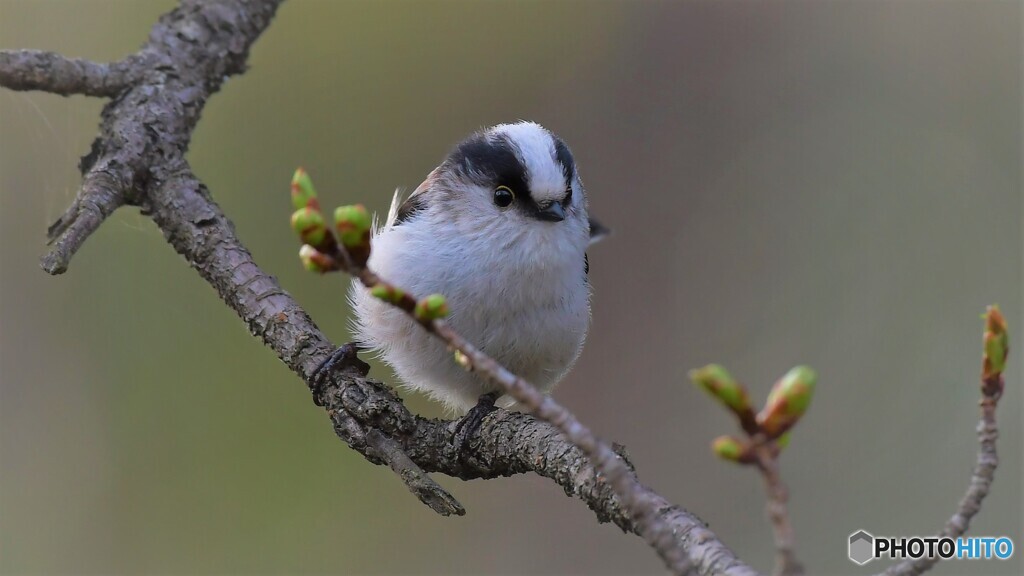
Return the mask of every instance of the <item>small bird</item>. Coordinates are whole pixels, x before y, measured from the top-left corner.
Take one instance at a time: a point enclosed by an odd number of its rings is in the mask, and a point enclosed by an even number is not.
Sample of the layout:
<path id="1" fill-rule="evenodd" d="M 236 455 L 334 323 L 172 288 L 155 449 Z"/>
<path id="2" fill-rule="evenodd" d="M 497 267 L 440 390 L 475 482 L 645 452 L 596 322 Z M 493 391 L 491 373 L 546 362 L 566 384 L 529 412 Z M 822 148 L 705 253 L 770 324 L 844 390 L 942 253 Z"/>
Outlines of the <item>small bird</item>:
<path id="1" fill-rule="evenodd" d="M 484 129 L 463 140 L 407 199 L 396 192 L 385 223 L 374 227 L 369 267 L 388 281 L 418 297 L 434 293 L 445 294 L 450 312 L 447 321 L 453 328 L 507 368 L 548 393 L 565 376 L 581 352 L 590 322 L 590 290 L 586 249 L 608 230 L 588 218 L 588 201 L 571 152 L 562 140 L 536 123 L 523 121 Z M 365 287 L 353 281 L 349 299 L 355 312 L 354 329 L 359 348 L 375 352 L 395 370 L 402 384 L 444 404 L 451 413 L 474 416 L 469 433 L 494 406 L 500 390 L 481 375 L 464 370 L 443 343 L 425 331 L 401 311 L 373 297 Z"/>

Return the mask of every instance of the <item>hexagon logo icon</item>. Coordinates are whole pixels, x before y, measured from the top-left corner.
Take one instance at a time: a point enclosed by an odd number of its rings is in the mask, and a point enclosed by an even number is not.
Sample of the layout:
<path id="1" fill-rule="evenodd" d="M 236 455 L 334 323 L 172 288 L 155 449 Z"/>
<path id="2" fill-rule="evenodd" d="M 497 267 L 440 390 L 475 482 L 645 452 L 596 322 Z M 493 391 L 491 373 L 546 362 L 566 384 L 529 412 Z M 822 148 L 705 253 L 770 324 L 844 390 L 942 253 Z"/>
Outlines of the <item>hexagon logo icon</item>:
<path id="1" fill-rule="evenodd" d="M 865 531 L 859 530 L 849 536 L 848 553 L 850 560 L 859 565 L 864 565 L 873 559 L 873 536 Z"/>

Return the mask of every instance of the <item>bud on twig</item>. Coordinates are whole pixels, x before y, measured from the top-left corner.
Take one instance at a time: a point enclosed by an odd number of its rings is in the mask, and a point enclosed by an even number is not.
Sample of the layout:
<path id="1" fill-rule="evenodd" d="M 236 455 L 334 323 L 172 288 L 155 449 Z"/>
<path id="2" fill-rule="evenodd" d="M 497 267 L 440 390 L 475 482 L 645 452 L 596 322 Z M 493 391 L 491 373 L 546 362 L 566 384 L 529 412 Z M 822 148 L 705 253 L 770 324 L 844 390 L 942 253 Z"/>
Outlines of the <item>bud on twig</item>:
<path id="1" fill-rule="evenodd" d="M 330 257 L 321 253 L 312 246 L 305 244 L 300 248 L 299 255 L 300 259 L 306 269 L 312 272 L 323 273 L 337 269 L 336 262 Z"/>
<path id="2" fill-rule="evenodd" d="M 1002 374 L 1005 367 L 1009 349 L 1009 339 L 1007 325 L 1005 319 L 997 305 L 990 305 L 983 316 L 985 320 L 985 330 L 983 338 L 983 346 L 982 389 L 986 396 L 993 396 L 997 398 L 1001 395 L 1003 387 Z"/>
<path id="3" fill-rule="evenodd" d="M 342 260 L 339 260 L 340 252 L 336 239 L 326 223 L 318 202 L 310 177 L 302 168 L 297 168 L 291 183 L 291 195 L 292 203 L 296 210 L 291 217 L 291 227 L 304 244 L 308 244 L 320 254 L 318 263 L 315 259 L 309 251 L 303 262 L 307 268 L 322 273 L 341 269 Z"/>
<path id="4" fill-rule="evenodd" d="M 448 314 L 448 309 L 445 296 L 439 294 L 432 294 L 418 301 L 415 310 L 415 318 L 422 323 L 426 323 L 444 317 Z"/>
<path id="5" fill-rule="evenodd" d="M 814 370 L 806 366 L 796 366 L 773 385 L 763 410 L 757 415 L 757 420 L 766 436 L 770 439 L 775 439 L 795 425 L 806 410 L 810 403 L 816 383 L 817 374 Z"/>
<path id="6" fill-rule="evenodd" d="M 715 364 L 710 364 L 701 368 L 690 371 L 689 376 L 694 383 L 705 390 L 713 397 L 724 405 L 738 417 L 743 428 L 749 435 L 757 432 L 757 426 L 752 406 L 746 389 L 733 378 L 723 366 Z"/>
<path id="7" fill-rule="evenodd" d="M 360 204 L 336 207 L 334 215 L 336 229 L 338 230 L 341 243 L 347 248 L 358 247 L 369 240 L 368 236 L 371 226 L 371 218 L 365 207 Z"/>
<path id="8" fill-rule="evenodd" d="M 371 295 L 385 302 L 392 304 L 398 304 L 405 296 L 405 292 L 398 288 L 390 284 L 382 282 L 373 286 L 370 290 Z"/>
<path id="9" fill-rule="evenodd" d="M 711 447 L 714 454 L 719 457 L 725 460 L 737 462 L 743 462 L 747 452 L 742 441 L 732 436 L 719 436 L 713 440 Z"/>
<path id="10" fill-rule="evenodd" d="M 360 204 L 337 207 L 334 214 L 335 226 L 341 243 L 349 254 L 353 264 L 358 268 L 364 268 L 370 253 L 370 236 L 372 224 L 372 220 L 366 208 Z"/>
<path id="11" fill-rule="evenodd" d="M 304 169 L 300 167 L 295 170 L 291 184 L 291 197 L 293 205 L 296 209 L 310 207 L 319 210 L 317 195 L 313 186 L 310 178 Z"/>
<path id="12" fill-rule="evenodd" d="M 327 229 L 323 216 L 319 210 L 312 207 L 306 206 L 295 211 L 291 218 L 291 227 L 305 244 L 313 246 L 320 246 L 323 242 L 327 233 Z"/>

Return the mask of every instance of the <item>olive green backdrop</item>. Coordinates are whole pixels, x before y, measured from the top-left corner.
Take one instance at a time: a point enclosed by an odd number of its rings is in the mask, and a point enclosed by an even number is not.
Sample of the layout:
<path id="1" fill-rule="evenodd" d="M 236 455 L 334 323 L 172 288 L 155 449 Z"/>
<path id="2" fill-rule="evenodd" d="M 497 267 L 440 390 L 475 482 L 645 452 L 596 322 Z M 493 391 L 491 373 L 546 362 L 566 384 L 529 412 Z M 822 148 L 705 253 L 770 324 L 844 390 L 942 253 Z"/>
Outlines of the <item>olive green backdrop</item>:
<path id="1" fill-rule="evenodd" d="M 819 394 L 782 461 L 801 556 L 816 574 L 867 574 L 885 566 L 856 567 L 846 559 L 846 537 L 858 528 L 886 535 L 926 535 L 941 527 L 963 492 L 973 463 L 982 311 L 990 301 L 1003 305 L 1018 343 L 1022 341 L 1021 8 L 1017 2 L 656 3 L 652 2 L 337 2 L 292 0 L 253 49 L 250 72 L 230 80 L 205 110 L 188 157 L 261 265 L 278 278 L 337 343 L 347 339 L 346 278 L 303 273 L 289 224 L 288 180 L 297 164 L 309 168 L 328 205 L 359 201 L 384 211 L 395 186 L 414 188 L 459 138 L 484 125 L 527 117 L 549 126 L 572 146 L 597 213 L 616 233 L 590 252 L 595 321 L 584 355 L 555 395 L 604 436 L 626 444 L 644 482 L 698 514 L 749 563 L 768 571 L 773 551 L 757 474 L 713 459 L 707 443 L 735 425 L 685 380 L 686 370 L 714 360 L 728 365 L 761 398 L 775 378 L 798 362 L 820 371 Z M 46 226 L 63 211 L 80 182 L 75 166 L 94 136 L 100 100 L 0 92 L 0 572 L 164 574 L 336 573 L 661 574 L 661 563 L 638 539 L 605 525 L 550 482 L 533 476 L 467 483 L 440 478 L 469 509 L 467 517 L 442 519 L 414 500 L 389 470 L 370 465 L 340 442 L 302 384 L 257 341 L 135 209 L 122 209 L 87 243 L 64 276 L 50 278 L 38 268 Z M 48 49 L 101 61 L 134 52 L 170 1 L 0 1 L 0 47 Z M 973 534 L 1013 536 L 1019 549 L 1011 562 L 946 563 L 935 574 L 1010 575 L 1022 572 L 1022 363 L 1016 345 L 1001 415 L 1003 464 Z M 437 408 L 414 396 L 412 409 L 434 415 Z M 373 375 L 390 381 L 388 369 L 375 364 Z"/>

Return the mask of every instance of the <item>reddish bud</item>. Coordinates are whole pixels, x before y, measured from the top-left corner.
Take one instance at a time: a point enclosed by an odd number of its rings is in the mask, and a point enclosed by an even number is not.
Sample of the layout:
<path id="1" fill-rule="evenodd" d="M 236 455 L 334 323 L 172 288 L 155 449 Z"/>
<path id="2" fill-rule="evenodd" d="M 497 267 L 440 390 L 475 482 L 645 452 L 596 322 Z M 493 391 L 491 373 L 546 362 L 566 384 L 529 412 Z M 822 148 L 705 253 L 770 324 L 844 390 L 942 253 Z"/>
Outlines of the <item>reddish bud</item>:
<path id="1" fill-rule="evenodd" d="M 816 383 L 817 376 L 814 370 L 806 366 L 797 366 L 777 381 L 771 390 L 764 408 L 757 416 L 758 423 L 769 438 L 777 438 L 792 427 L 806 411 L 811 401 Z"/>
<path id="2" fill-rule="evenodd" d="M 983 337 L 983 358 L 982 375 L 983 389 L 988 396 L 997 396 L 1001 394 L 1003 386 L 1002 377 L 1009 351 L 1009 339 L 1007 323 L 998 306 L 994 305 L 988 307 L 983 317 L 985 321 L 985 331 Z"/>

